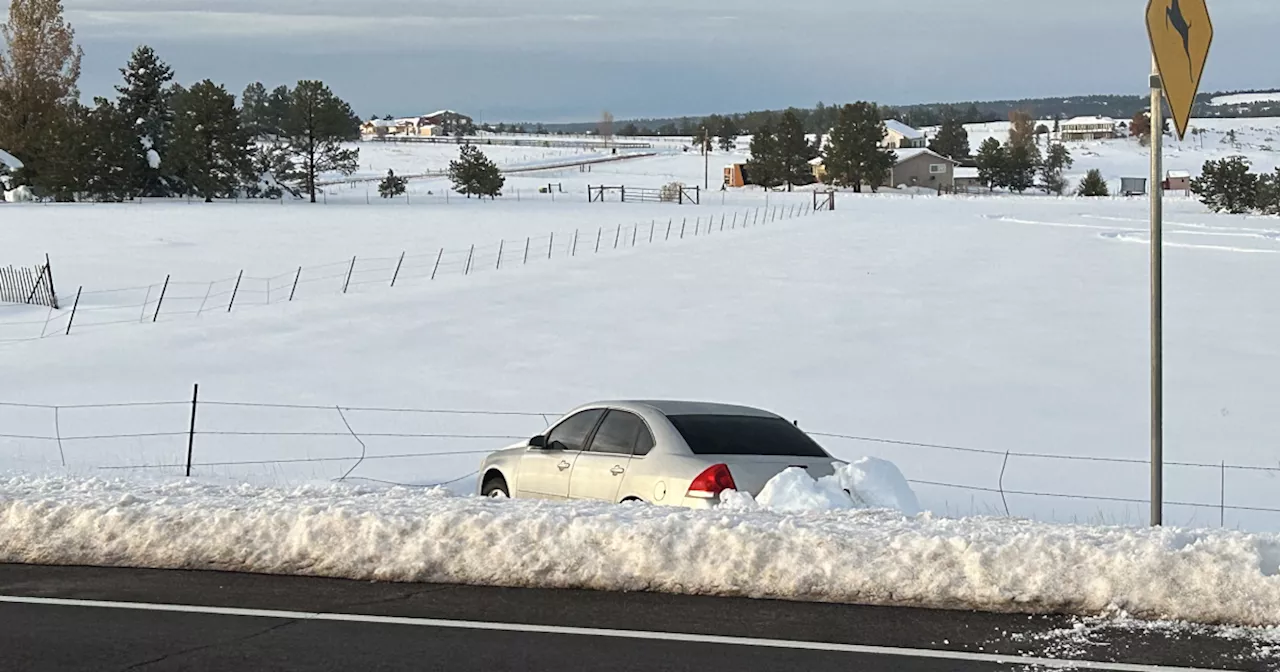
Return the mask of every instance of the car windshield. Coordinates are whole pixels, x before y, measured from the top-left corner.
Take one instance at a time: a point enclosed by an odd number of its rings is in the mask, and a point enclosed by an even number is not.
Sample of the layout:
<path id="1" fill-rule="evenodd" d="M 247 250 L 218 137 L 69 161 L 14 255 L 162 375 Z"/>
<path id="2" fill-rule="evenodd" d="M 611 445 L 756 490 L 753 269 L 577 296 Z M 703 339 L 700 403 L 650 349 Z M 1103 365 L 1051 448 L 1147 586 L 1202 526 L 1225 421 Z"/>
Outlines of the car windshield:
<path id="1" fill-rule="evenodd" d="M 828 456 L 822 448 L 806 434 L 782 418 L 729 415 L 676 415 L 667 417 L 680 433 L 694 454 L 703 455 L 741 455 L 807 457 L 819 458 Z"/>

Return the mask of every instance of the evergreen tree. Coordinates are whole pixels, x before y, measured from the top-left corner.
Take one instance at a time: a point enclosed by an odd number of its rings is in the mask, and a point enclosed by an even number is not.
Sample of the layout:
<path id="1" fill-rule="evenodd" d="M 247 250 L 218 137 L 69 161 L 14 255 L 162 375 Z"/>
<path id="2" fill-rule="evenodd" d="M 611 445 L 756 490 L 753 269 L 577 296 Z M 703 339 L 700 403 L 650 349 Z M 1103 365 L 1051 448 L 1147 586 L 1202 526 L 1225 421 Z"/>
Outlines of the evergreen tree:
<path id="1" fill-rule="evenodd" d="M 785 171 L 780 152 L 779 142 L 771 124 L 767 122 L 757 130 L 750 144 L 750 150 L 751 158 L 747 161 L 745 178 L 749 184 L 759 185 L 770 189 L 781 185 L 785 179 Z"/>
<path id="2" fill-rule="evenodd" d="M 863 184 L 869 185 L 876 192 L 888 179 L 896 159 L 895 153 L 880 146 L 885 134 L 885 127 L 880 111 L 875 104 L 860 102 L 847 105 L 840 109 L 835 125 L 832 129 L 826 149 L 824 161 L 828 181 L 834 185 L 852 188 L 856 192 L 861 192 Z"/>
<path id="3" fill-rule="evenodd" d="M 241 96 L 241 104 L 240 111 L 243 129 L 252 139 L 256 139 L 268 136 L 277 128 L 272 122 L 269 106 L 270 96 L 262 82 L 254 82 L 246 87 Z"/>
<path id="4" fill-rule="evenodd" d="M 242 176 L 242 188 L 246 198 L 282 199 L 287 192 L 295 197 L 300 197 L 299 191 L 291 185 L 300 183 L 303 179 L 293 162 L 286 146 L 278 140 L 260 144 L 251 151 L 250 159 Z"/>
<path id="5" fill-rule="evenodd" d="M 0 51 L 0 146 L 24 162 L 25 166 L 11 178 L 15 186 L 24 183 L 49 192 L 60 187 L 51 175 L 72 173 L 64 166 L 52 166 L 50 162 L 67 160 L 68 153 L 55 151 L 66 139 L 63 134 L 76 126 L 76 116 L 80 113 L 77 87 L 83 51 L 74 44 L 74 31 L 64 20 L 61 0 L 11 0 L 6 22 L 0 26 L 0 38 L 4 43 Z"/>
<path id="6" fill-rule="evenodd" d="M 316 180 L 322 173 L 335 172 L 348 175 L 357 171 L 359 150 L 343 148 L 342 143 L 351 139 L 351 109 L 346 103 L 334 95 L 331 90 L 320 81 L 301 81 L 291 93 L 289 114 L 281 130 L 288 152 L 301 176 L 303 192 L 309 194 L 311 202 L 316 202 Z"/>
<path id="7" fill-rule="evenodd" d="M 961 159 L 970 155 L 970 143 L 968 134 L 963 125 L 953 117 L 948 116 L 943 122 L 935 138 L 931 141 L 929 148 L 936 153 L 954 159 Z"/>
<path id="8" fill-rule="evenodd" d="M 1100 170 L 1091 168 L 1083 179 L 1077 189 L 1076 194 L 1081 197 L 1105 197 L 1110 195 L 1107 184 Z"/>
<path id="9" fill-rule="evenodd" d="M 1280 215 L 1280 167 L 1273 172 L 1261 174 L 1258 178 L 1255 206 L 1260 213 L 1266 215 Z"/>
<path id="10" fill-rule="evenodd" d="M 40 172 L 34 176 L 28 173 L 26 168 L 17 172 L 19 182 L 29 184 L 37 196 L 60 202 L 70 202 L 76 200 L 77 196 L 90 195 L 87 188 L 89 159 L 92 153 L 90 135 L 94 130 L 89 128 L 88 112 L 79 102 L 57 107 L 57 112 L 45 127 L 51 135 L 41 141 Z"/>
<path id="11" fill-rule="evenodd" d="M 739 131 L 737 125 L 732 116 L 725 116 L 721 118 L 719 125 L 715 130 L 719 140 L 719 146 L 722 151 L 726 152 L 730 152 L 736 149 L 736 142 Z"/>
<path id="12" fill-rule="evenodd" d="M 275 88 L 268 96 L 261 127 L 262 137 L 279 138 L 283 137 L 285 128 L 291 113 L 293 97 L 292 92 L 287 85 L 282 85 Z"/>
<path id="13" fill-rule="evenodd" d="M 85 111 L 82 127 L 84 132 L 85 144 L 83 191 L 91 198 L 101 201 L 119 202 L 131 197 L 135 194 L 127 167 L 134 155 L 137 141 L 136 130 L 130 120 L 114 103 L 103 98 L 95 98 L 95 108 Z"/>
<path id="14" fill-rule="evenodd" d="M 1002 183 L 1011 190 L 1021 194 L 1035 185 L 1037 170 L 1040 164 L 1040 153 L 1038 147 L 1033 143 L 1016 143 L 1010 142 L 1005 149 L 1005 169 Z"/>
<path id="15" fill-rule="evenodd" d="M 389 199 L 404 194 L 407 189 L 407 179 L 399 176 L 395 175 L 393 170 L 389 169 L 386 177 L 380 183 L 378 189 L 380 197 Z"/>
<path id="16" fill-rule="evenodd" d="M 977 155 L 976 162 L 979 172 L 979 179 L 991 192 L 997 187 L 1006 186 L 1004 179 L 1006 172 L 1007 155 L 1005 147 L 996 138 L 987 138 L 982 144 Z"/>
<path id="17" fill-rule="evenodd" d="M 617 132 L 619 136 L 628 137 L 634 137 L 639 135 L 639 130 L 634 123 L 629 123 Z"/>
<path id="18" fill-rule="evenodd" d="M 782 166 L 783 179 L 790 191 L 792 185 L 803 185 L 812 184 L 815 180 L 810 162 L 818 155 L 807 138 L 803 122 L 795 109 L 789 109 L 784 114 L 779 125 L 777 135 L 778 148 Z"/>
<path id="19" fill-rule="evenodd" d="M 1048 194 L 1054 194 L 1061 196 L 1065 192 L 1067 185 L 1063 172 L 1075 163 L 1067 147 L 1059 143 L 1050 146 L 1040 166 L 1040 188 Z"/>
<path id="20" fill-rule="evenodd" d="M 455 190 L 459 193 L 467 194 L 468 199 L 472 196 L 497 198 L 505 184 L 505 179 L 496 165 L 475 146 L 469 144 L 463 146 L 458 160 L 450 162 L 448 173 Z"/>
<path id="21" fill-rule="evenodd" d="M 250 137 L 242 126 L 234 97 L 221 86 L 206 79 L 175 98 L 175 123 L 171 159 L 176 171 L 195 194 L 210 202 L 216 197 L 228 197 L 234 195 L 250 160 Z"/>
<path id="22" fill-rule="evenodd" d="M 125 83 L 115 88 L 120 95 L 118 108 L 134 124 L 137 140 L 133 158 L 128 167 L 130 183 L 134 193 L 140 196 L 168 196 L 180 191 L 180 186 L 172 177 L 173 173 L 163 162 L 168 150 L 173 123 L 173 116 L 169 86 L 173 79 L 173 72 L 150 47 L 143 45 L 134 51 L 126 67 L 121 70 Z"/>
<path id="23" fill-rule="evenodd" d="M 1203 203 L 1213 211 L 1240 214 L 1246 213 L 1254 209 L 1257 204 L 1259 177 L 1250 171 L 1251 162 L 1243 156 L 1234 156 L 1215 161 L 1207 161 L 1202 168 L 1202 175 L 1192 181 L 1192 191 L 1198 195 Z"/>

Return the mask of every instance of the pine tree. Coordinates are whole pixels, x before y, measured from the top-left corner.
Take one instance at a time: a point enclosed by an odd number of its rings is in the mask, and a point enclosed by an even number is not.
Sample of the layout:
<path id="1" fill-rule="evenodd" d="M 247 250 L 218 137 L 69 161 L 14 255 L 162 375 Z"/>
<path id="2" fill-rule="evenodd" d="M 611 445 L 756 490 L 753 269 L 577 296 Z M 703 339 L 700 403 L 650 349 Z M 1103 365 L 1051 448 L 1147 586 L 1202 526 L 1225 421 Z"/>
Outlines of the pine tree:
<path id="1" fill-rule="evenodd" d="M 180 191 L 180 186 L 172 178 L 173 172 L 164 165 L 173 125 L 173 116 L 169 86 L 173 79 L 173 72 L 155 53 L 150 47 L 143 45 L 134 51 L 126 67 L 121 70 L 125 84 L 115 87 L 120 96 L 118 108 L 134 124 L 137 140 L 134 156 L 128 169 L 131 186 L 135 194 L 142 196 L 168 196 Z"/>
<path id="2" fill-rule="evenodd" d="M 997 187 L 1006 186 L 1004 179 L 1006 172 L 1007 155 L 1005 147 L 996 138 L 987 138 L 981 145 L 976 158 L 980 182 L 988 187 L 989 191 L 993 191 Z"/>
<path id="3" fill-rule="evenodd" d="M 935 138 L 931 141 L 929 148 L 936 153 L 954 159 L 968 157 L 971 151 L 968 133 L 962 124 L 953 117 L 948 116 L 943 122 Z"/>
<path id="4" fill-rule="evenodd" d="M 351 108 L 320 81 L 300 81 L 290 95 L 289 113 L 281 130 L 285 145 L 300 175 L 302 190 L 310 196 L 311 202 L 316 202 L 316 179 L 323 173 L 335 172 L 348 175 L 358 170 L 359 149 L 346 149 L 341 144 L 351 138 Z"/>
<path id="5" fill-rule="evenodd" d="M 1035 185 L 1037 170 L 1040 164 L 1040 153 L 1038 147 L 1033 143 L 1026 143 L 1016 144 L 1011 141 L 1005 149 L 1005 169 L 1004 176 L 1002 181 L 1010 190 L 1021 194 Z"/>
<path id="6" fill-rule="evenodd" d="M 1077 196 L 1084 197 L 1105 197 L 1110 195 L 1107 184 L 1100 170 L 1096 169 L 1091 169 L 1082 180 L 1076 191 Z"/>
<path id="7" fill-rule="evenodd" d="M 263 137 L 280 138 L 284 136 L 284 130 L 291 114 L 293 97 L 291 89 L 286 85 L 279 85 L 268 96 L 262 124 Z"/>
<path id="8" fill-rule="evenodd" d="M 827 144 L 824 161 L 828 181 L 834 185 L 852 188 L 856 192 L 861 192 L 864 183 L 876 192 L 888 179 L 896 160 L 896 154 L 879 146 L 885 135 L 885 127 L 880 111 L 875 104 L 861 102 L 841 107 Z"/>
<path id="9" fill-rule="evenodd" d="M 1054 194 L 1061 196 L 1065 192 L 1067 185 L 1063 172 L 1074 164 L 1074 160 L 1065 146 L 1059 143 L 1050 146 L 1040 166 L 1040 188 L 1048 194 Z"/>
<path id="10" fill-rule="evenodd" d="M 766 121 L 754 135 L 750 145 L 751 158 L 747 161 L 745 178 L 749 183 L 771 189 L 782 184 L 785 179 L 785 170 L 781 157 L 779 142 L 772 125 Z"/>
<path id="11" fill-rule="evenodd" d="M 1257 187 L 1257 194 L 1255 200 L 1255 206 L 1260 213 L 1266 215 L 1280 215 L 1280 167 L 1273 172 L 1261 174 L 1258 178 Z"/>
<path id="12" fill-rule="evenodd" d="M 456 192 L 466 194 L 468 198 L 472 196 L 497 198 L 505 184 L 505 179 L 496 165 L 474 145 L 467 144 L 461 148 L 459 159 L 450 163 L 448 174 Z"/>
<path id="13" fill-rule="evenodd" d="M 389 169 L 386 177 L 380 183 L 378 189 L 380 197 L 387 199 L 396 197 L 405 193 L 407 189 L 407 179 L 399 176 L 395 175 L 393 170 Z"/>
<path id="14" fill-rule="evenodd" d="M 86 111 L 83 126 L 86 143 L 85 150 L 83 191 L 94 200 L 117 202 L 125 200 L 134 194 L 129 173 L 127 167 L 134 155 L 137 140 L 136 131 L 131 121 L 114 103 L 103 98 L 95 98 L 95 108 Z"/>
<path id="15" fill-rule="evenodd" d="M 817 157 L 817 153 L 807 137 L 803 122 L 795 109 L 789 109 L 783 115 L 778 128 L 777 137 L 779 154 L 782 166 L 782 177 L 789 191 L 793 185 L 803 185 L 812 184 L 815 180 L 810 162 Z"/>
<path id="16" fill-rule="evenodd" d="M 265 137 L 273 130 L 269 110 L 269 94 L 262 82 L 254 82 L 246 87 L 241 96 L 241 103 L 240 112 L 243 130 L 253 139 Z"/>
<path id="17" fill-rule="evenodd" d="M 64 141 L 62 134 L 75 125 L 75 117 L 80 113 L 78 83 L 83 52 L 74 43 L 74 31 L 64 20 L 61 0 L 11 0 L 6 23 L 0 26 L 0 37 L 5 42 L 0 52 L 0 146 L 24 162 L 25 167 L 12 177 L 14 184 L 27 184 L 49 191 L 60 187 L 52 177 L 46 178 L 45 173 L 69 173 L 47 164 L 55 159 L 54 148 Z"/>
<path id="18" fill-rule="evenodd" d="M 730 152 L 736 149 L 736 142 L 739 131 L 737 125 L 732 116 L 725 116 L 721 118 L 719 126 L 716 129 L 716 133 L 719 139 L 719 146 L 722 151 L 726 152 Z"/>
<path id="19" fill-rule="evenodd" d="M 175 123 L 171 155 L 175 170 L 190 187 L 192 192 L 210 202 L 217 197 L 228 197 L 234 195 L 250 158 L 250 136 L 243 128 L 234 97 L 221 86 L 206 79 L 175 98 Z"/>
<path id="20" fill-rule="evenodd" d="M 287 192 L 296 198 L 300 196 L 299 190 L 290 185 L 299 183 L 304 179 L 293 162 L 285 145 L 278 141 L 259 144 L 253 151 L 241 177 L 243 194 L 248 198 L 282 199 Z"/>
<path id="21" fill-rule="evenodd" d="M 1203 203 L 1213 211 L 1240 214 L 1246 213 L 1256 208 L 1258 193 L 1258 176 L 1250 171 L 1251 162 L 1243 156 L 1234 156 L 1215 161 L 1207 161 L 1202 168 L 1202 175 L 1192 181 L 1192 191 L 1198 195 Z"/>

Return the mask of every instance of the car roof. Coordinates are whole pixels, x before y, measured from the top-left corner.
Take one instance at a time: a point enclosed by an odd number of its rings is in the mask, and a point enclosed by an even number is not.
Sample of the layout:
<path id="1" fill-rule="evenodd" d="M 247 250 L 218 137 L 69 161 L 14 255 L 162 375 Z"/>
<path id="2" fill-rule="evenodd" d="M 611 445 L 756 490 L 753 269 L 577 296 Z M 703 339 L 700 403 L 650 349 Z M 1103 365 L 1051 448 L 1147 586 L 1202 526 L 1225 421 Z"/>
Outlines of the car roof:
<path id="1" fill-rule="evenodd" d="M 604 405 L 625 410 L 641 411 L 650 410 L 655 411 L 667 416 L 692 415 L 724 415 L 769 418 L 780 418 L 776 414 L 756 408 L 737 405 L 707 402 L 667 400 L 635 400 L 629 401 L 602 402 L 598 405 Z"/>

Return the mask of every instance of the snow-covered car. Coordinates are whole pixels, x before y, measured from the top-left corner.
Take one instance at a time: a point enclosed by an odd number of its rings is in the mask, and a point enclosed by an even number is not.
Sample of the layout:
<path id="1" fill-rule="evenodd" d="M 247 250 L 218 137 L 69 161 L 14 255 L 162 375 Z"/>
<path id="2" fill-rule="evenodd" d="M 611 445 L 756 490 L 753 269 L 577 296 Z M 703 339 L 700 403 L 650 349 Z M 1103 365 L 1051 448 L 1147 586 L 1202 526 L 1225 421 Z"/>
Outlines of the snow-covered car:
<path id="1" fill-rule="evenodd" d="M 556 422 L 549 431 L 524 443 L 493 453 L 483 461 L 478 481 L 480 494 L 487 497 L 595 500 L 613 502 L 641 501 L 661 505 L 708 508 L 718 503 L 722 492 L 732 490 L 757 495 L 771 478 L 793 466 L 803 468 L 815 479 L 832 475 L 841 463 L 795 425 L 778 415 L 754 408 L 710 403 L 670 401 L 597 402 L 579 407 Z"/>

